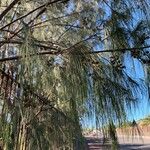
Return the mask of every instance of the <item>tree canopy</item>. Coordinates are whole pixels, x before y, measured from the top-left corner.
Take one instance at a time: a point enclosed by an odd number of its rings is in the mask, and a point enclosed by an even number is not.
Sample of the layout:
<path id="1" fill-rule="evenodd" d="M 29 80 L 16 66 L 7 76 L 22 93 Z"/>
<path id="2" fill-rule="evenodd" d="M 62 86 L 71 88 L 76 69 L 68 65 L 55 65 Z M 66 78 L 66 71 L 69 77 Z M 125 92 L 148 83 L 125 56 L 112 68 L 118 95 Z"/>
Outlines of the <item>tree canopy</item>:
<path id="1" fill-rule="evenodd" d="M 1 147 L 5 150 L 46 150 L 50 149 L 54 150 L 69 149 L 84 149 L 84 139 L 82 133 L 82 123 L 86 120 L 93 120 L 96 127 L 105 128 L 106 124 L 109 128 L 109 134 L 115 146 L 116 142 L 115 124 L 120 125 L 126 122 L 128 118 L 127 112 L 135 108 L 140 100 L 138 97 L 139 92 L 144 93 L 149 92 L 150 50 L 149 52 L 150 44 L 149 40 L 150 30 L 150 13 L 149 15 L 150 4 L 149 0 L 87 0 L 3 0 L 0 4 L 0 81 L 0 132 Z M 128 75 L 126 71 L 125 59 L 128 54 L 132 59 L 141 63 L 145 71 L 145 79 L 144 84 L 139 83 Z M 145 91 L 142 90 L 145 85 Z"/>

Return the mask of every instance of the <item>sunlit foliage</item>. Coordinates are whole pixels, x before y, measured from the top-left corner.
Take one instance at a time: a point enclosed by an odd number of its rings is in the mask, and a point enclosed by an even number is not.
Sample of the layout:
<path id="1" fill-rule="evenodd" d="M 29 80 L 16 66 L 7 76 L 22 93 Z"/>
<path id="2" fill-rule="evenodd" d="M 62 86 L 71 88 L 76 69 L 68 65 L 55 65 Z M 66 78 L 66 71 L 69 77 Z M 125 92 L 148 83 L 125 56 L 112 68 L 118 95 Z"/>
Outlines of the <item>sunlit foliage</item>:
<path id="1" fill-rule="evenodd" d="M 31 0 L 2 0 L 0 4 L 0 68 L 0 132 L 0 137 L 1 147 L 5 150 L 44 150 L 85 149 L 85 142 L 82 133 L 82 128 L 81 123 L 84 124 L 84 120 L 93 120 L 92 125 L 103 128 L 107 125 L 114 150 L 118 144 L 115 129 L 115 124 L 120 125 L 126 121 L 127 117 L 127 112 L 132 109 L 137 105 L 139 99 L 136 95 L 141 87 L 137 82 L 126 74 L 126 67 L 124 63 L 124 58 L 127 53 L 133 58 L 145 65 L 145 73 L 149 67 L 150 59 L 149 48 L 149 33 L 150 28 L 149 17 L 150 17 L 149 10 L 150 4 L 148 0 L 139 0 L 135 1 L 127 0 Z M 149 78 L 145 84 L 149 87 Z"/>

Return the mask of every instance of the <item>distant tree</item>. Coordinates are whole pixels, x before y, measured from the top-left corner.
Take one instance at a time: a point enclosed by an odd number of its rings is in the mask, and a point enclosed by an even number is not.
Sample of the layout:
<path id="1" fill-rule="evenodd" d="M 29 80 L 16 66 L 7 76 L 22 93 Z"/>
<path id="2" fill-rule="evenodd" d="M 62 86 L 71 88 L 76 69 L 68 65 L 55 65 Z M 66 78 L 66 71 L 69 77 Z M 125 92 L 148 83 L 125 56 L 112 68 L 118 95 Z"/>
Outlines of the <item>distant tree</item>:
<path id="1" fill-rule="evenodd" d="M 142 125 L 150 125 L 150 116 L 148 116 L 144 118 L 140 120 L 139 119 L 139 124 Z"/>

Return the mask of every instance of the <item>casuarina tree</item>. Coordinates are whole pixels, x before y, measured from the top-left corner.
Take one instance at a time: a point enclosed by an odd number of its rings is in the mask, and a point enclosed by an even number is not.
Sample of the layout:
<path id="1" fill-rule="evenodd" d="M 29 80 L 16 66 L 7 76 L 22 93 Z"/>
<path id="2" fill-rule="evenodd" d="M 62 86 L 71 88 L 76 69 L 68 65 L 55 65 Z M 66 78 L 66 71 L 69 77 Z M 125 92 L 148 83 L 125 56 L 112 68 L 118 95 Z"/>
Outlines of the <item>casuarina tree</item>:
<path id="1" fill-rule="evenodd" d="M 93 119 L 93 125 L 104 130 L 108 130 L 108 134 L 112 141 L 112 148 L 116 149 L 118 144 L 116 135 L 115 126 L 121 125 L 126 122 L 128 118 L 127 114 L 135 108 L 140 100 L 139 95 L 146 94 L 148 98 L 149 80 L 149 71 L 150 55 L 149 51 L 150 17 L 149 10 L 150 4 L 149 0 L 66 0 L 4 0 L 0 2 L 0 99 L 0 143 L 1 149 L 8 150 L 57 150 L 71 149 L 80 150 L 85 149 L 85 140 L 82 134 L 82 130 L 84 127 L 84 122 L 91 122 Z M 145 71 L 145 82 L 139 82 L 131 77 L 127 72 L 126 62 L 131 63 L 133 59 L 141 65 Z"/>

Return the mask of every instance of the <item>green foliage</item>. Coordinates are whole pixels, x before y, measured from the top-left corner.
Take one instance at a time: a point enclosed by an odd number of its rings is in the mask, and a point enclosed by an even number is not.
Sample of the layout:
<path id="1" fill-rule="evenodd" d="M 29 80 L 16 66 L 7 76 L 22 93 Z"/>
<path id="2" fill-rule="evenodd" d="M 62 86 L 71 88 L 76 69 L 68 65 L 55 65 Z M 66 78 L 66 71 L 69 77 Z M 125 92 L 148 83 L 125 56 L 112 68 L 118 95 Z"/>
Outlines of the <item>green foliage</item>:
<path id="1" fill-rule="evenodd" d="M 0 120 L 0 136 L 4 150 L 33 150 L 50 149 L 55 150 L 68 149 L 84 149 L 84 139 L 82 133 L 82 126 L 80 120 L 88 119 L 91 120 L 95 118 L 93 125 L 99 128 L 104 128 L 110 135 L 114 149 L 117 147 L 117 141 L 115 125 L 124 123 L 127 119 L 127 111 L 131 110 L 131 107 L 137 104 L 136 97 L 138 87 L 137 83 L 125 74 L 124 65 L 124 57 L 126 49 L 133 47 L 137 47 L 137 49 L 132 49 L 131 54 L 134 58 L 137 58 L 143 61 L 142 56 L 145 50 L 140 46 L 147 46 L 147 41 L 148 37 L 144 33 L 149 33 L 148 15 L 149 1 L 145 0 L 143 1 L 139 0 L 137 4 L 130 0 L 123 0 L 99 1 L 101 0 L 83 1 L 54 0 L 52 1 L 46 0 L 20 1 L 2 1 L 0 8 L 0 18 L 1 23 L 0 28 L 1 33 L 0 44 L 1 49 L 0 70 L 0 97 L 2 102 L 0 104 L 1 113 Z M 95 44 L 108 49 L 108 54 L 95 52 Z M 138 23 L 133 19 L 140 6 L 140 13 L 137 15 L 145 19 Z M 107 60 L 112 56 L 114 60 Z M 109 61 L 107 63 L 103 60 Z"/>

